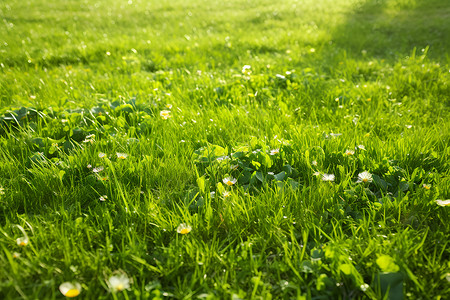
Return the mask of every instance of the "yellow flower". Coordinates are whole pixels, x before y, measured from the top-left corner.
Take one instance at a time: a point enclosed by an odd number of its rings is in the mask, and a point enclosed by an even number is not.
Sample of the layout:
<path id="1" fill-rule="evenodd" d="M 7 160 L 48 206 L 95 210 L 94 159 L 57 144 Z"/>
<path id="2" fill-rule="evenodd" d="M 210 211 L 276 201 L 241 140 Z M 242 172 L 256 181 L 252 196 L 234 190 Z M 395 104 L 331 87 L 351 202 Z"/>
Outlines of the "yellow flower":
<path id="1" fill-rule="evenodd" d="M 23 247 L 28 245 L 29 241 L 28 237 L 24 236 L 25 237 L 17 238 L 16 241 L 18 245 Z"/>
<path id="2" fill-rule="evenodd" d="M 71 298 L 75 297 L 79 295 L 81 291 L 81 287 L 80 283 L 76 282 L 63 282 L 59 287 L 60 292 L 65 296 L 69 298 Z"/>
<path id="3" fill-rule="evenodd" d="M 427 190 L 430 190 L 431 188 L 431 184 L 423 184 L 423 188 Z"/>
<path id="4" fill-rule="evenodd" d="M 189 234 L 187 233 L 191 232 L 192 228 L 191 226 L 184 223 L 182 223 L 178 226 L 177 231 L 180 234 Z"/>
<path id="5" fill-rule="evenodd" d="M 172 112 L 168 110 L 162 110 L 161 112 L 160 110 L 160 115 L 162 118 L 166 120 L 167 119 L 171 117 L 170 113 Z"/>

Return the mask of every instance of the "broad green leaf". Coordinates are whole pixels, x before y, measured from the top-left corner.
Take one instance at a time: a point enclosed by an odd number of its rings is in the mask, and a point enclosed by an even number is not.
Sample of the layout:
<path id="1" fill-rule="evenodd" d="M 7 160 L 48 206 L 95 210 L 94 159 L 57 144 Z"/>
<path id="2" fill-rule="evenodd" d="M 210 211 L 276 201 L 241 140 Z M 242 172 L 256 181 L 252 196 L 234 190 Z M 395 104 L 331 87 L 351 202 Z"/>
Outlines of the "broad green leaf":
<path id="1" fill-rule="evenodd" d="M 287 174 L 283 171 L 279 173 L 275 175 L 274 174 L 275 179 L 279 181 L 283 181 L 286 175 Z"/>
<path id="2" fill-rule="evenodd" d="M 388 299 L 393 300 L 404 300 L 403 287 L 403 283 L 404 277 L 402 273 L 397 272 L 395 273 L 380 273 L 376 276 L 374 284 L 375 286 L 379 286 L 383 297 L 387 292 L 389 296 Z"/>
<path id="3" fill-rule="evenodd" d="M 400 269 L 398 265 L 397 265 L 392 257 L 388 255 L 382 255 L 378 257 L 376 261 L 377 264 L 383 272 L 398 272 Z"/>

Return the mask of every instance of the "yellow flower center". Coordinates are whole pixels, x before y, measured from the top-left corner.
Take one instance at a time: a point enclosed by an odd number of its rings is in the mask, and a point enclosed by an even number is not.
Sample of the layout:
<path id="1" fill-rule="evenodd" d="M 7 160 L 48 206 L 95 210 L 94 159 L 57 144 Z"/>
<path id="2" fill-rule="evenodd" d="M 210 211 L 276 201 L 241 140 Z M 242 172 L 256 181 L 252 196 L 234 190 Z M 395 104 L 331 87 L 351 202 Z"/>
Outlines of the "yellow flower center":
<path id="1" fill-rule="evenodd" d="M 27 244 L 27 242 L 23 241 L 20 243 L 20 246 L 26 246 Z"/>
<path id="2" fill-rule="evenodd" d="M 365 184 L 366 182 L 367 184 L 368 180 L 367 178 L 363 178 L 362 180 Z"/>
<path id="3" fill-rule="evenodd" d="M 122 291 L 124 289 L 124 285 L 122 284 L 118 284 L 116 288 L 118 291 Z"/>
<path id="4" fill-rule="evenodd" d="M 229 180 L 225 183 L 229 186 L 232 186 L 233 184 L 233 182 Z"/>
<path id="5" fill-rule="evenodd" d="M 179 232 L 182 234 L 187 234 L 191 231 L 187 228 L 184 228 Z"/>
<path id="6" fill-rule="evenodd" d="M 80 293 L 81 292 L 77 289 L 70 289 L 66 292 L 65 296 L 70 298 L 78 296 Z"/>

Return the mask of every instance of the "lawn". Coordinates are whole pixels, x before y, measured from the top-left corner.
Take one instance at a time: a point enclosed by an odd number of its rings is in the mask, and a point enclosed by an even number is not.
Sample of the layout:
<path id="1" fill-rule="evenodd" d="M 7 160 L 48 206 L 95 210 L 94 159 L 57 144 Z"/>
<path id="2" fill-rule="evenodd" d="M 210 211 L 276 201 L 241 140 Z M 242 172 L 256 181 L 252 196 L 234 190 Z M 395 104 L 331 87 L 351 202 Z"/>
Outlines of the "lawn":
<path id="1" fill-rule="evenodd" d="M 182 0 L 65 0 L 7 0 L 0 2 L 0 250 L 0 299 L 60 299 L 77 296 L 81 299 L 445 299 L 450 298 L 450 121 L 450 2 L 445 0 Z"/>

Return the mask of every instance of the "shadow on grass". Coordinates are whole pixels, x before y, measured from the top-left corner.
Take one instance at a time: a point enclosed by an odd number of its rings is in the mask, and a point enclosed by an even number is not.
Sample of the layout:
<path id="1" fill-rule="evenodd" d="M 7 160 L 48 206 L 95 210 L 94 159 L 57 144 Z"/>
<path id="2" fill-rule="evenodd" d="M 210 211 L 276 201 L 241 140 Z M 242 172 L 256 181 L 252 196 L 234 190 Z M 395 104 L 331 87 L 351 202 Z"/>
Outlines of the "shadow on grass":
<path id="1" fill-rule="evenodd" d="M 333 40 L 336 45 L 345 50 L 351 55 L 360 55 L 363 50 L 367 51 L 367 55 L 383 59 L 390 60 L 409 55 L 415 47 L 418 51 L 428 46 L 430 50 L 428 56 L 444 62 L 449 60 L 450 38 L 450 1 L 446 0 L 368 0 L 357 5 L 344 22 L 332 35 Z"/>

